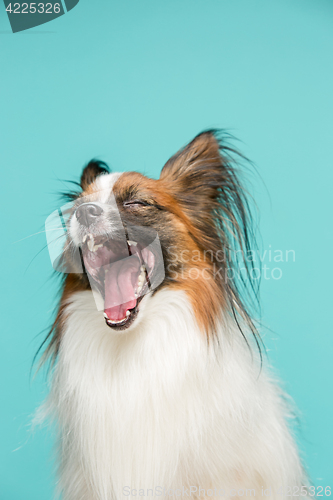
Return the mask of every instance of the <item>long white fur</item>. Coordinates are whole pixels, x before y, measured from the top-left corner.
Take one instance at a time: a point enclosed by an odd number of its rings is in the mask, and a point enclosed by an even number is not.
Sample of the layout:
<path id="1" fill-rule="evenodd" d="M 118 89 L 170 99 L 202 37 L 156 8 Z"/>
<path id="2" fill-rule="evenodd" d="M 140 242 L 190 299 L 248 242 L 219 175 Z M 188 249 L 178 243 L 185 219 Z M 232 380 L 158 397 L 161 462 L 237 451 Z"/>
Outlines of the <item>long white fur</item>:
<path id="1" fill-rule="evenodd" d="M 255 496 L 262 496 L 262 488 L 271 488 L 271 498 L 282 499 L 281 487 L 299 487 L 306 482 L 295 445 L 286 423 L 288 412 L 278 386 L 270 378 L 265 369 L 261 370 L 257 356 L 251 354 L 239 332 L 229 321 L 221 320 L 217 341 L 208 343 L 197 325 L 189 301 L 183 292 L 163 290 L 142 300 L 138 321 L 125 332 L 115 333 L 105 325 L 103 315 L 97 311 L 91 292 L 79 292 L 72 296 L 66 311 L 68 315 L 53 379 L 51 396 L 45 411 L 55 415 L 58 421 L 60 437 L 60 487 L 64 500 L 117 500 L 129 498 L 126 493 L 152 496 L 150 489 L 163 494 L 162 488 L 194 498 L 213 495 L 222 498 L 254 495 L 245 491 L 255 488 Z"/>

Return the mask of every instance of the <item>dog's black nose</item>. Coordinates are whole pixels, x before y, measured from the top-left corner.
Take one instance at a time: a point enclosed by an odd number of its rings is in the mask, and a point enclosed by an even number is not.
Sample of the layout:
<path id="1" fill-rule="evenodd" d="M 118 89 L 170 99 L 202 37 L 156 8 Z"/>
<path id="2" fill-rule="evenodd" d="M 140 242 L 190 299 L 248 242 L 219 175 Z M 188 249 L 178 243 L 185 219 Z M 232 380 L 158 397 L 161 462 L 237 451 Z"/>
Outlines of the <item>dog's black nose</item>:
<path id="1" fill-rule="evenodd" d="M 100 206 L 92 203 L 88 203 L 81 205 L 76 211 L 76 217 L 80 224 L 81 224 L 87 227 L 94 223 L 98 217 L 102 214 L 103 210 Z"/>

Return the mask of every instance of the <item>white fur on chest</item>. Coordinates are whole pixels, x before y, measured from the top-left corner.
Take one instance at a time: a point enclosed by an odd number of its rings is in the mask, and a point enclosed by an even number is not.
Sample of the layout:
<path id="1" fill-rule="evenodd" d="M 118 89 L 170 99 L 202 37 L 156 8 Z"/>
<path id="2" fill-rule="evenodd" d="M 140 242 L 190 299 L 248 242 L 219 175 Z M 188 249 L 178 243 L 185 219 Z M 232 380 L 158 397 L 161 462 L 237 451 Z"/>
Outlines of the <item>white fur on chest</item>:
<path id="1" fill-rule="evenodd" d="M 281 485 L 299 486 L 302 481 L 302 472 L 294 445 L 284 421 L 284 408 L 275 385 L 258 369 L 239 333 L 221 326 L 218 344 L 208 344 L 195 323 L 193 312 L 185 295 L 179 292 L 160 291 L 153 297 L 146 297 L 142 306 L 141 318 L 136 326 L 124 333 L 115 333 L 106 326 L 102 314 L 97 311 L 91 292 L 81 292 L 73 296 L 67 310 L 69 314 L 54 375 L 49 410 L 57 416 L 60 432 L 61 486 L 64 500 L 107 500 L 127 498 L 124 494 L 126 487 L 136 491 L 158 488 L 174 489 L 193 486 L 204 488 L 222 488 L 227 499 L 232 488 L 258 488 L 271 486 L 276 489 Z"/>

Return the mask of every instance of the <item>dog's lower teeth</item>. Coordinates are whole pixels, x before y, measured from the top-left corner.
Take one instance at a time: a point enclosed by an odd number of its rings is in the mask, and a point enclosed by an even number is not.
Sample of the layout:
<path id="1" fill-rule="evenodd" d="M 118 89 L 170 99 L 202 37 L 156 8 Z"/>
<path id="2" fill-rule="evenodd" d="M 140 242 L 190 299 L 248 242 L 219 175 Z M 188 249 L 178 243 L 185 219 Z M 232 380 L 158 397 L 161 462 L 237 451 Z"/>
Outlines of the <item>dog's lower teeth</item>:
<path id="1" fill-rule="evenodd" d="M 104 317 L 106 320 L 108 324 L 116 325 L 119 324 L 123 323 L 131 314 L 131 313 L 128 309 L 126 312 L 126 316 L 122 320 L 116 321 L 111 320 L 104 311 L 104 314 L 103 312 Z"/>
<path id="2" fill-rule="evenodd" d="M 114 321 L 108 318 L 107 317 L 107 321 L 108 323 L 116 325 L 119 324 L 123 322 L 125 318 L 119 321 Z"/>
<path id="3" fill-rule="evenodd" d="M 131 241 L 132 240 L 127 240 L 128 245 L 131 246 L 137 246 L 137 242 Z"/>

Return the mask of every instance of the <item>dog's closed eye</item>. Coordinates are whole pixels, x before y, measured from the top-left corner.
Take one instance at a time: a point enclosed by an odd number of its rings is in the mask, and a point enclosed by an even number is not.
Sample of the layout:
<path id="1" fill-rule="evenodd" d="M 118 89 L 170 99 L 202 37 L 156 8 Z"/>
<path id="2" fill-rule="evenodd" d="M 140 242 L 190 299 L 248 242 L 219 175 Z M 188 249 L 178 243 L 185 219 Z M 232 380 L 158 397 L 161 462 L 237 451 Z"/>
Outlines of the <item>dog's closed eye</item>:
<path id="1" fill-rule="evenodd" d="M 135 208 L 148 206 L 152 206 L 152 204 L 146 201 L 142 200 L 135 199 L 135 200 L 126 201 L 123 203 L 123 207 L 126 208 Z"/>

